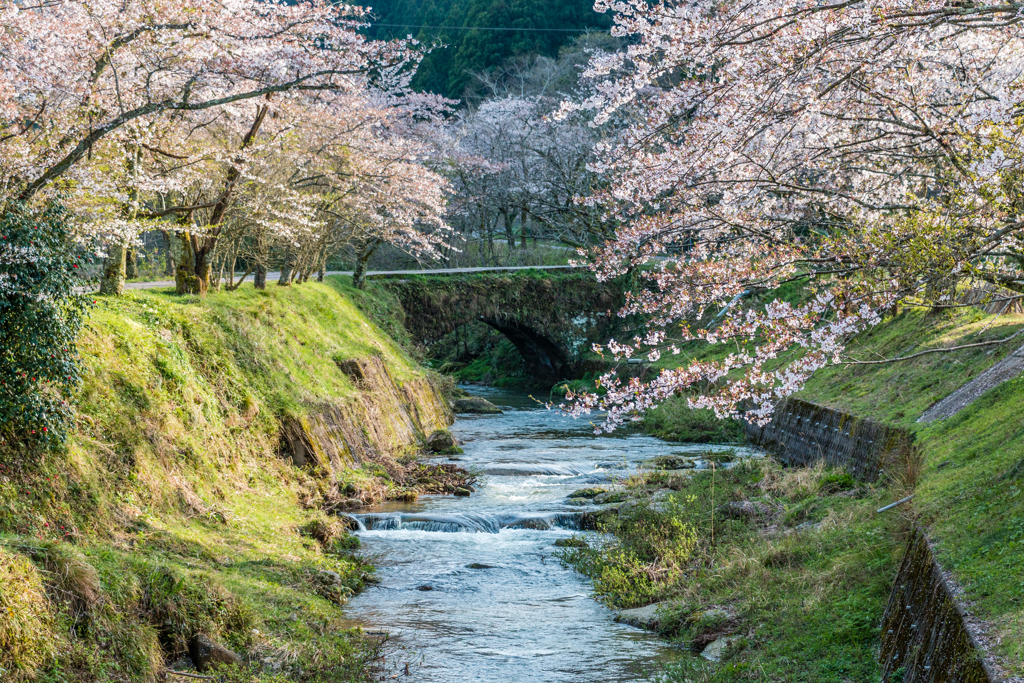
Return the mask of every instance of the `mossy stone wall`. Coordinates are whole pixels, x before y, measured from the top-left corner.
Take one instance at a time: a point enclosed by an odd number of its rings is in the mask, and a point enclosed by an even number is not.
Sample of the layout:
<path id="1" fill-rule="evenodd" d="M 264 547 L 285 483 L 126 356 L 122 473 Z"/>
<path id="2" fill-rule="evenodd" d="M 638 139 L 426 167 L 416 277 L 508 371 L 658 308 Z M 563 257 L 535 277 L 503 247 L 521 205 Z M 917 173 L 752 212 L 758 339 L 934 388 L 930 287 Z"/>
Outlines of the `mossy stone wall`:
<path id="1" fill-rule="evenodd" d="M 913 435 L 904 430 L 793 398 L 787 398 L 776 410 L 771 422 L 764 427 L 751 423 L 745 423 L 748 440 L 776 454 L 787 464 L 809 466 L 823 459 L 828 464 L 844 468 L 861 481 L 875 482 L 888 462 L 898 462 L 900 456 L 912 447 Z"/>

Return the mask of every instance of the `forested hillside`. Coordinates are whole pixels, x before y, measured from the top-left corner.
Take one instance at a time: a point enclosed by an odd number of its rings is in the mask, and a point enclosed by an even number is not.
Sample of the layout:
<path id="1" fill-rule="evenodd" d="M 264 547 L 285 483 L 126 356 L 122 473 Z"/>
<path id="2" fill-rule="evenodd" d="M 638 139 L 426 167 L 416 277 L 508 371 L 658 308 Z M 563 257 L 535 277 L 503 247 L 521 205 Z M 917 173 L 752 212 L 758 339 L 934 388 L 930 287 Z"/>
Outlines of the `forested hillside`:
<path id="1" fill-rule="evenodd" d="M 535 54 L 554 56 L 562 45 L 589 29 L 607 30 L 611 23 L 609 16 L 595 13 L 592 0 L 569 0 L 553 3 L 542 0 L 384 0 L 374 4 L 375 24 L 370 30 L 375 38 L 403 37 L 410 34 L 426 44 L 439 42 L 447 46 L 428 55 L 418 70 L 413 83 L 417 90 L 439 93 L 459 99 L 472 84 L 474 74 L 499 66 L 511 57 Z M 522 30 L 483 30 L 497 28 Z"/>

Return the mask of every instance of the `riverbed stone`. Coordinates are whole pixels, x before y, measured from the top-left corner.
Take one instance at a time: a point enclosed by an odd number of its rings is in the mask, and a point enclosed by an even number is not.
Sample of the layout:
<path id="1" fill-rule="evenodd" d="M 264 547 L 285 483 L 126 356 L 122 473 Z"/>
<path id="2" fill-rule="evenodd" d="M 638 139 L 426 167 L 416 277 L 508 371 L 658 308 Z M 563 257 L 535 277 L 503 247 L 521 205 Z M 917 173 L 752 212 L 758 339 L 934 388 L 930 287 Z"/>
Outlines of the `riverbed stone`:
<path id="1" fill-rule="evenodd" d="M 495 567 L 491 565 L 480 563 L 471 563 L 466 565 L 467 568 L 474 569 L 491 569 Z"/>
<path id="2" fill-rule="evenodd" d="M 694 457 L 681 456 L 677 455 L 662 455 L 642 462 L 643 466 L 661 470 L 681 470 L 692 469 L 696 466 Z"/>
<path id="3" fill-rule="evenodd" d="M 616 613 L 614 620 L 619 623 L 624 623 L 635 627 L 653 631 L 657 629 L 660 621 L 659 610 L 665 603 L 654 603 L 654 604 L 632 609 L 622 610 Z"/>
<path id="4" fill-rule="evenodd" d="M 457 441 L 450 431 L 443 429 L 439 429 L 430 434 L 426 441 L 427 448 L 430 452 L 449 454 L 456 453 L 458 445 Z"/>
<path id="5" fill-rule="evenodd" d="M 701 651 L 700 656 L 712 662 L 719 662 L 725 651 L 737 640 L 737 636 L 724 636 L 715 640 L 709 644 Z"/>
<path id="6" fill-rule="evenodd" d="M 459 497 L 468 497 L 471 495 L 471 491 L 469 489 L 461 487 L 456 487 L 452 495 Z"/>
<path id="7" fill-rule="evenodd" d="M 221 665 L 242 665 L 242 660 L 240 656 L 217 643 L 204 634 L 200 633 L 192 637 L 188 643 L 189 657 L 200 672 L 208 672 Z"/>
<path id="8" fill-rule="evenodd" d="M 600 504 L 619 503 L 623 501 L 627 498 L 627 493 L 624 491 L 607 491 L 594 497 L 593 500 L 596 504 Z"/>
<path id="9" fill-rule="evenodd" d="M 570 494 L 569 498 L 583 498 L 590 499 L 607 492 L 607 489 L 596 487 L 589 488 L 585 488 L 579 489 Z"/>
<path id="10" fill-rule="evenodd" d="M 485 399 L 477 397 L 455 399 L 453 406 L 453 411 L 460 414 L 498 414 L 502 413 L 501 409 Z"/>

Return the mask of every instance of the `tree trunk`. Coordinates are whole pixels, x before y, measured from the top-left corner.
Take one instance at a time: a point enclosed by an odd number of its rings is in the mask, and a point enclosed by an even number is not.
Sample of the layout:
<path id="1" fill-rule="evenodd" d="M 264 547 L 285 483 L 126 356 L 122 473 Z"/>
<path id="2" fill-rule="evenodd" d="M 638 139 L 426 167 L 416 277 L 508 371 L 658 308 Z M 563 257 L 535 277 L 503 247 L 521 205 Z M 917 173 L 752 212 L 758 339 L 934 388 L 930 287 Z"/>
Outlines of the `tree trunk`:
<path id="1" fill-rule="evenodd" d="M 293 267 L 294 257 L 289 253 L 287 253 L 284 262 L 281 267 L 280 275 L 278 283 L 279 286 L 288 286 L 291 280 Z"/>
<path id="2" fill-rule="evenodd" d="M 365 285 L 365 280 L 366 264 L 368 260 L 368 256 L 364 257 L 360 256 L 357 261 L 353 276 L 353 285 L 358 289 L 364 289 Z"/>
<path id="3" fill-rule="evenodd" d="M 353 276 L 353 284 L 357 289 L 365 289 L 365 279 L 367 263 L 381 243 L 381 240 L 373 240 L 365 245 L 362 252 L 358 255 L 356 265 Z"/>
<path id="4" fill-rule="evenodd" d="M 521 208 L 520 213 L 520 219 L 521 227 L 520 225 L 521 239 L 521 249 L 527 249 L 527 240 L 529 235 L 529 231 L 527 223 L 527 212 L 525 208 Z"/>
<path id="5" fill-rule="evenodd" d="M 198 248 L 191 233 L 186 230 L 177 235 L 175 242 L 178 253 L 176 257 L 177 266 L 175 274 L 176 290 L 177 294 L 196 294 L 204 297 L 209 288 L 210 270 L 206 252 Z"/>
<path id="6" fill-rule="evenodd" d="M 318 269 L 317 282 L 324 282 L 325 272 L 325 265 L 321 263 L 319 270 Z"/>
<path id="7" fill-rule="evenodd" d="M 516 243 L 513 223 L 508 210 L 504 208 L 499 211 L 502 219 L 507 243 L 508 243 L 510 250 L 514 249 Z"/>
<path id="8" fill-rule="evenodd" d="M 256 266 L 254 278 L 254 287 L 259 290 L 266 290 L 267 268 L 261 264 Z"/>
<path id="9" fill-rule="evenodd" d="M 138 251 L 135 249 L 130 249 L 126 251 L 125 274 L 126 279 L 134 279 L 138 277 Z"/>
<path id="10" fill-rule="evenodd" d="M 118 296 L 123 295 L 126 265 L 126 249 L 119 245 L 112 245 L 109 249 L 109 255 L 104 261 L 104 267 L 101 279 L 99 294 Z"/>
<path id="11" fill-rule="evenodd" d="M 165 275 L 170 276 L 174 275 L 176 269 L 173 255 L 172 238 L 169 232 L 165 230 L 162 230 L 166 245 L 166 266 Z"/>

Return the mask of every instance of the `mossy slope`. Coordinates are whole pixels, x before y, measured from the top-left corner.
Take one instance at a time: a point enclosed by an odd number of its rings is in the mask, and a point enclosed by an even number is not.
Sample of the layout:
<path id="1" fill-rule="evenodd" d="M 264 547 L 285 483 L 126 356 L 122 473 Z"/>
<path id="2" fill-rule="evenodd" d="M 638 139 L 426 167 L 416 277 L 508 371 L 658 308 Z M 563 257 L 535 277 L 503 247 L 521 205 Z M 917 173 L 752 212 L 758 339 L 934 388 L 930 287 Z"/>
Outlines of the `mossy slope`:
<path id="1" fill-rule="evenodd" d="M 429 377 L 358 306 L 382 316 L 394 307 L 389 299 L 351 292 L 339 282 L 258 291 L 248 288 L 199 300 L 141 291 L 116 299 L 99 299 L 80 345 L 86 373 L 80 396 L 78 428 L 64 453 L 40 456 L 9 447 L 0 457 L 0 610 L 0 678 L 6 681 L 156 681 L 193 635 L 201 631 L 244 654 L 248 663 L 231 680 L 363 681 L 378 645 L 349 630 L 339 606 L 373 571 L 344 550 L 344 531 L 320 509 L 340 496 L 368 500 L 409 493 L 391 475 L 402 470 L 398 460 L 412 455 L 423 432 L 449 423 L 448 408 Z M 350 456 L 342 465 L 314 456 L 302 469 L 289 460 L 288 427 L 317 424 L 301 435 L 315 456 L 329 446 Z M 381 368 L 388 389 L 343 369 L 361 366 Z"/>

